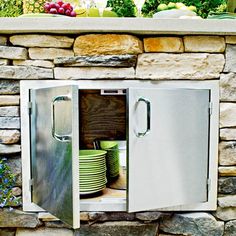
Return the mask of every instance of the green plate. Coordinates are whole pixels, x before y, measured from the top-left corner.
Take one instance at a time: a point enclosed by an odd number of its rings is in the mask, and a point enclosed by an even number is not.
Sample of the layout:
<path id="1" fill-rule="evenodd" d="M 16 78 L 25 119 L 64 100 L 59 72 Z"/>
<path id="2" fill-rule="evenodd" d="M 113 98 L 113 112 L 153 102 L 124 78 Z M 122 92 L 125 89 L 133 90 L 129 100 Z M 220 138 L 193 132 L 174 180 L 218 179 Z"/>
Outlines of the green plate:
<path id="1" fill-rule="evenodd" d="M 87 190 L 84 190 L 80 191 L 80 195 L 86 195 L 96 193 L 106 188 L 106 185 L 104 185 L 100 187 L 95 189 L 89 190 L 85 191 Z"/>
<path id="2" fill-rule="evenodd" d="M 90 149 L 92 150 L 79 150 L 79 157 L 82 158 L 90 158 L 99 156 L 103 156 L 106 155 L 107 152 L 103 150 L 96 150 Z"/>

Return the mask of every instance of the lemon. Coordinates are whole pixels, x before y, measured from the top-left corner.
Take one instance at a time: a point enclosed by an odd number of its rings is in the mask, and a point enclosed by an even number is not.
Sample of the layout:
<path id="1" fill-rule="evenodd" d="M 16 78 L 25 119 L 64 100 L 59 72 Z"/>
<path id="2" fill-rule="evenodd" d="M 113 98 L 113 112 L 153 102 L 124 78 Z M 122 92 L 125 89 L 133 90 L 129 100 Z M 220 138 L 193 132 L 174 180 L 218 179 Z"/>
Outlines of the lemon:
<path id="1" fill-rule="evenodd" d="M 168 6 L 168 9 L 172 9 L 176 8 L 176 4 L 172 2 L 169 2 L 167 6 Z"/>
<path id="2" fill-rule="evenodd" d="M 177 2 L 176 4 L 176 8 L 179 9 L 182 7 L 185 7 L 185 4 L 181 3 L 182 2 Z"/>
<path id="3" fill-rule="evenodd" d="M 167 8 L 169 7 L 165 4 L 159 4 L 157 8 L 157 11 L 161 11 L 169 9 Z"/>
<path id="4" fill-rule="evenodd" d="M 188 7 L 189 10 L 192 11 L 196 12 L 197 10 L 197 8 L 196 7 L 191 5 L 191 6 Z"/>
<path id="5" fill-rule="evenodd" d="M 87 11 L 89 11 L 88 14 L 89 17 L 100 17 L 99 12 L 100 11 L 96 8 L 91 8 Z M 86 11 L 86 9 L 84 8 L 75 8 L 75 12 L 77 13 L 77 17 L 85 17 L 87 16 Z M 116 13 L 108 9 L 105 9 L 103 12 L 103 17 L 118 17 Z"/>

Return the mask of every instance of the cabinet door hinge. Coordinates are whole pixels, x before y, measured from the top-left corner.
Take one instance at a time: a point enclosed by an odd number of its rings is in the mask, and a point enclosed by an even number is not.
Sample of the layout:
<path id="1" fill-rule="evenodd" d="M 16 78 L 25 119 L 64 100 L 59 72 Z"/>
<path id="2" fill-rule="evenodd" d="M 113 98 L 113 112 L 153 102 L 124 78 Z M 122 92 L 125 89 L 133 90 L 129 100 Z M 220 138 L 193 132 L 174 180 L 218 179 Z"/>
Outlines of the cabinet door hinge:
<path id="1" fill-rule="evenodd" d="M 211 102 L 209 102 L 209 115 L 212 115 L 213 105 L 213 103 Z"/>
<path id="2" fill-rule="evenodd" d="M 28 102 L 28 114 L 31 115 L 32 113 L 32 102 Z"/>
<path id="3" fill-rule="evenodd" d="M 29 190 L 32 191 L 33 189 L 33 185 L 34 179 L 30 179 L 29 182 Z"/>
<path id="4" fill-rule="evenodd" d="M 211 186 L 211 179 L 207 179 L 207 184 L 206 182 L 207 186 L 207 190 L 209 193 Z"/>

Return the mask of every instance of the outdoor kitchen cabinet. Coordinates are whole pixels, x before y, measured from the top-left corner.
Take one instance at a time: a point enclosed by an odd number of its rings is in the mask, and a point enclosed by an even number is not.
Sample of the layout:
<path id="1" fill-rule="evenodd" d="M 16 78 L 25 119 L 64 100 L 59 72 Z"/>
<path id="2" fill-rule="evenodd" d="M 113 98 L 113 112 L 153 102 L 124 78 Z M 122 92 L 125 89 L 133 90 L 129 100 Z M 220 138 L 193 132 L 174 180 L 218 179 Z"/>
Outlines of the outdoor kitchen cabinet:
<path id="1" fill-rule="evenodd" d="M 86 81 L 21 81 L 21 110 L 23 183 L 23 206 L 25 211 L 47 211 L 75 228 L 79 227 L 80 210 L 87 211 L 125 211 L 132 212 L 152 210 L 215 210 L 216 206 L 218 122 L 218 81 L 169 81 L 164 82 L 152 81 L 102 81 Z M 79 105 L 79 92 L 87 89 L 101 90 L 115 95 L 121 91 L 125 97 L 126 115 L 127 169 L 127 191 L 125 199 L 113 199 L 94 203 L 80 200 L 79 187 L 79 135 L 81 127 L 79 127 L 79 115 L 81 111 Z"/>

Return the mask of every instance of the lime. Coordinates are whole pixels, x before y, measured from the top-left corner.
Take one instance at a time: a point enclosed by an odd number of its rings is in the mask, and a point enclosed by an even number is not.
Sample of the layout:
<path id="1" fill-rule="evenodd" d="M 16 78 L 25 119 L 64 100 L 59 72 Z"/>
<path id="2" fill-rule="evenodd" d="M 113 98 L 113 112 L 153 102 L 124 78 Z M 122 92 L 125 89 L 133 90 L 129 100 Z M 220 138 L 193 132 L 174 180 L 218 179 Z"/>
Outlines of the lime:
<path id="1" fill-rule="evenodd" d="M 180 3 L 182 2 L 177 2 L 176 4 L 176 8 L 179 9 L 186 6 L 184 5 L 186 4 Z"/>
<path id="2" fill-rule="evenodd" d="M 158 11 L 168 10 L 168 6 L 165 4 L 159 4 L 157 8 L 157 12 Z"/>
<path id="3" fill-rule="evenodd" d="M 197 10 L 198 9 L 194 6 L 192 5 L 188 7 L 188 10 L 196 12 Z"/>
<path id="4" fill-rule="evenodd" d="M 172 2 L 169 2 L 167 6 L 168 6 L 168 9 L 172 9 L 176 8 L 176 4 Z"/>

